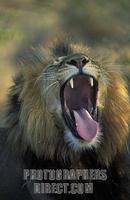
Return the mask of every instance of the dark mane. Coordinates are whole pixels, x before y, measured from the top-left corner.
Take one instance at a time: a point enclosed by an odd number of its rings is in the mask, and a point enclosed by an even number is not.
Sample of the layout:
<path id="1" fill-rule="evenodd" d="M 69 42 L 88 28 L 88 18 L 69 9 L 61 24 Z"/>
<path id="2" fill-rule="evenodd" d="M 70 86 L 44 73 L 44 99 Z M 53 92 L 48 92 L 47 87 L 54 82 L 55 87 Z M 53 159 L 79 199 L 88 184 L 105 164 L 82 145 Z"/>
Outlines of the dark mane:
<path id="1" fill-rule="evenodd" d="M 68 41 L 61 41 L 57 42 L 52 50 L 54 55 L 57 57 L 60 56 L 66 56 L 72 54 L 73 52 L 72 48 L 70 46 Z"/>

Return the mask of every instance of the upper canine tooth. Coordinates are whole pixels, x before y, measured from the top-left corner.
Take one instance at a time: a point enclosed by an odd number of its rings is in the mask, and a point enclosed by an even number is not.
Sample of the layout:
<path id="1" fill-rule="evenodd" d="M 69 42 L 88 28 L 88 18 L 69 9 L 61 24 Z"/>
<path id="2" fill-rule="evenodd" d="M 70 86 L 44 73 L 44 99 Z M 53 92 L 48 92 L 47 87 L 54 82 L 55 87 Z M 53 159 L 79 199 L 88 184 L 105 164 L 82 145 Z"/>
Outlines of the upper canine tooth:
<path id="1" fill-rule="evenodd" d="M 74 85 L 73 78 L 71 78 L 70 81 L 71 88 L 74 88 Z"/>
<path id="2" fill-rule="evenodd" d="M 90 77 L 90 82 L 92 88 L 93 86 L 93 79 L 94 78 Z"/>

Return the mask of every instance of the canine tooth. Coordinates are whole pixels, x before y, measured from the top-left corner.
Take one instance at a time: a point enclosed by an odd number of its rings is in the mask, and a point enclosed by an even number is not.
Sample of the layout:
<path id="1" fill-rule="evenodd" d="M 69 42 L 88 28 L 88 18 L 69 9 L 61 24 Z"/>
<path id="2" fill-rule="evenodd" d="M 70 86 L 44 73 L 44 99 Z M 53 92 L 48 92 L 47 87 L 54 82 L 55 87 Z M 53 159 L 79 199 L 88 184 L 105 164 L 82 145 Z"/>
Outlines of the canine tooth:
<path id="1" fill-rule="evenodd" d="M 93 79 L 94 78 L 90 77 L 90 82 L 92 88 L 93 86 Z"/>
<path id="2" fill-rule="evenodd" d="M 71 78 L 70 82 L 71 88 L 74 88 L 73 78 Z"/>

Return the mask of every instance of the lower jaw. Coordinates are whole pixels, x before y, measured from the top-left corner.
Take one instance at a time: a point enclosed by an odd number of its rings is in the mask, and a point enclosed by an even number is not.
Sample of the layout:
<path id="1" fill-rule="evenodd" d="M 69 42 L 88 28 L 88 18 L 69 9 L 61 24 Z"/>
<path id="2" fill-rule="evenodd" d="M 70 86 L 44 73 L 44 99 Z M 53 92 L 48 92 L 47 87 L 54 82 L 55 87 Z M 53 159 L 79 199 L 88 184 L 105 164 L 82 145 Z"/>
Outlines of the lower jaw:
<path id="1" fill-rule="evenodd" d="M 100 144 L 98 137 L 93 138 L 91 141 L 80 140 L 76 138 L 76 137 L 72 135 L 72 132 L 71 135 L 67 133 L 64 139 L 65 139 L 65 141 L 71 150 L 71 151 L 75 152 L 78 157 L 79 153 L 80 155 L 84 152 L 88 152 L 95 151 L 99 148 Z"/>
<path id="2" fill-rule="evenodd" d="M 70 128 L 68 128 L 67 124 L 65 127 L 66 131 L 64 131 L 69 133 L 67 134 L 69 138 L 69 135 L 71 139 L 71 137 L 77 141 L 82 144 L 87 144 L 85 145 L 90 144 L 97 138 L 98 132 L 97 133 L 95 136 L 96 137 L 91 138 L 93 139 L 87 140 L 86 140 L 82 138 L 78 135 L 75 134 L 77 133 L 73 133 Z"/>
<path id="3" fill-rule="evenodd" d="M 98 130 L 94 137 L 93 137 L 90 139 L 85 139 L 80 136 L 77 131 L 76 129 L 75 131 L 76 127 L 71 126 L 73 125 L 69 126 L 66 122 L 66 120 L 64 117 L 64 122 L 66 125 L 65 124 L 66 128 L 67 126 L 68 132 L 71 132 L 71 134 L 73 137 L 74 138 L 80 142 L 80 143 L 84 143 L 88 144 L 95 140 L 95 138 L 96 138 L 99 131 L 99 128 Z"/>
<path id="4" fill-rule="evenodd" d="M 86 140 L 82 138 L 79 136 L 78 137 L 76 136 L 72 133 L 73 134 L 73 138 L 74 136 L 79 142 L 88 144 L 92 142 L 92 140 L 93 142 L 96 137 L 97 136 L 95 135 L 96 136 L 91 139 L 90 140 Z"/>

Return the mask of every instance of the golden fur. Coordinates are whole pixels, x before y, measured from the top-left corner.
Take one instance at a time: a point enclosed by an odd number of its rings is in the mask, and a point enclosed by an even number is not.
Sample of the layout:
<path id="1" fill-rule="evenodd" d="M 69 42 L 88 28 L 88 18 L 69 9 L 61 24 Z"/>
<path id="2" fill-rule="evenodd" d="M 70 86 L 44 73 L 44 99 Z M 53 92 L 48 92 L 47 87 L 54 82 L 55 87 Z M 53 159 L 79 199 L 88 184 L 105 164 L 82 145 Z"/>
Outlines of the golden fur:
<path id="1" fill-rule="evenodd" d="M 23 155 L 29 147 L 35 153 L 37 157 L 44 157 L 52 160 L 57 157 L 58 159 L 65 160 L 67 159 L 76 160 L 80 157 L 81 150 L 77 151 L 70 145 L 66 143 L 63 136 L 65 123 L 62 116 L 59 97 L 60 86 L 58 84 L 57 80 L 65 80 L 68 73 L 65 68 L 59 70 L 55 61 L 57 56 L 52 56 L 52 52 L 45 55 L 46 59 L 40 57 L 40 60 L 28 67 L 26 65 L 15 80 L 15 84 L 11 89 L 8 109 L 7 123 L 11 132 L 9 136 L 9 143 L 11 143 L 13 148 L 19 150 Z M 86 70 L 95 75 L 99 83 L 99 88 L 97 102 L 98 107 L 100 111 L 100 121 L 102 128 L 103 135 L 101 136 L 101 140 L 99 145 L 95 147 L 94 151 L 97 153 L 97 160 L 98 162 L 108 166 L 111 162 L 115 155 L 125 147 L 128 135 L 128 124 L 130 111 L 129 106 L 129 102 L 127 90 L 125 83 L 119 70 L 107 65 L 103 65 L 97 64 L 91 64 Z M 71 45 L 72 53 L 83 53 L 88 54 L 87 50 L 81 46 Z M 17 97 L 14 103 L 18 105 L 13 105 L 13 97 Z M 18 106 L 18 109 L 14 108 Z"/>

